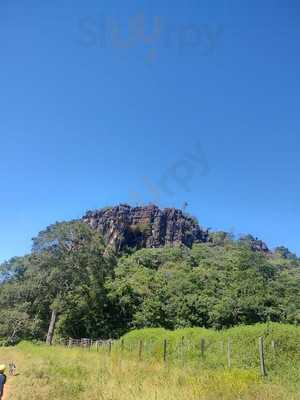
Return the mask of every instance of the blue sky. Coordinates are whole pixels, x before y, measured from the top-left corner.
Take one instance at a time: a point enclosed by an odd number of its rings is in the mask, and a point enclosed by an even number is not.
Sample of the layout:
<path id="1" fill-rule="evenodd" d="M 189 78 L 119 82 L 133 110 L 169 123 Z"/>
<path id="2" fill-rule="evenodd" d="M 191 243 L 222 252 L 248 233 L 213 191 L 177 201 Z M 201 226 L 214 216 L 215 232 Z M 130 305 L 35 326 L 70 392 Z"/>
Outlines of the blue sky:
<path id="1" fill-rule="evenodd" d="M 196 216 L 203 226 L 240 233 L 250 233 L 263 239 L 272 247 L 283 244 L 300 255 L 299 220 L 300 206 L 299 169 L 299 127 L 300 6 L 298 1 L 196 1 L 89 1 L 65 0 L 46 2 L 29 0 L 25 2 L 3 0 L 0 5 L 0 39 L 2 59 L 0 81 L 0 116 L 1 153 L 0 161 L 1 201 L 0 261 L 30 251 L 32 236 L 52 222 L 80 217 L 86 210 L 124 202 L 133 204 L 155 202 L 163 207 L 172 206 L 180 207 L 188 201 L 187 211 Z"/>

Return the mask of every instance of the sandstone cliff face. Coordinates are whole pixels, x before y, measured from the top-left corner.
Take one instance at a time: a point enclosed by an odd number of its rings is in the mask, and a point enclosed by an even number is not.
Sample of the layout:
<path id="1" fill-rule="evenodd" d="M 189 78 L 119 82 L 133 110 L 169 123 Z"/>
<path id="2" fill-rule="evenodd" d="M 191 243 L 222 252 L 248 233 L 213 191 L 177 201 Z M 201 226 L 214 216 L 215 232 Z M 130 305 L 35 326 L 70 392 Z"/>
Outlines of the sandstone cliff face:
<path id="1" fill-rule="evenodd" d="M 174 208 L 169 208 L 161 209 L 154 205 L 138 207 L 132 207 L 126 204 L 119 205 L 119 206 L 87 212 L 83 219 L 84 222 L 89 224 L 93 228 L 98 230 L 103 236 L 107 244 L 113 247 L 116 251 L 120 251 L 127 247 L 145 248 L 154 248 L 166 245 L 176 245 L 183 244 L 190 247 L 194 243 L 208 242 L 208 231 L 201 229 L 197 222 L 190 217 L 185 215 L 182 211 Z"/>

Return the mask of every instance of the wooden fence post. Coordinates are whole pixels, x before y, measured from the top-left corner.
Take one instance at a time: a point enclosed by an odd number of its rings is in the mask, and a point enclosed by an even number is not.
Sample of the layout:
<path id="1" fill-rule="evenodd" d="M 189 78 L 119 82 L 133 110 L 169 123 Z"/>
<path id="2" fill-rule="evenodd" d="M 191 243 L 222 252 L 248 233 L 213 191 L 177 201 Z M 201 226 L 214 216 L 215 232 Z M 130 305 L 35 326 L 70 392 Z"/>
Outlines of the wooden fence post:
<path id="1" fill-rule="evenodd" d="M 227 362 L 228 368 L 231 368 L 231 338 L 228 338 L 227 347 Z"/>
<path id="2" fill-rule="evenodd" d="M 167 360 L 167 341 L 165 338 L 164 342 L 163 355 L 163 359 L 165 363 Z"/>
<path id="3" fill-rule="evenodd" d="M 271 347 L 274 352 L 275 350 L 275 342 L 273 339 L 271 342 Z"/>
<path id="4" fill-rule="evenodd" d="M 109 344 L 109 355 L 111 355 L 112 349 L 112 342 L 110 339 Z"/>
<path id="5" fill-rule="evenodd" d="M 121 342 L 121 352 L 125 351 L 124 350 L 124 339 L 122 339 Z"/>
<path id="6" fill-rule="evenodd" d="M 183 361 L 184 359 L 184 346 L 185 338 L 183 335 L 181 338 L 181 357 Z"/>
<path id="7" fill-rule="evenodd" d="M 266 371 L 265 363 L 264 348 L 264 342 L 263 337 L 259 337 L 259 350 L 260 366 L 261 374 L 264 378 L 267 374 Z"/>
<path id="8" fill-rule="evenodd" d="M 222 355 L 224 351 L 224 344 L 223 339 L 220 344 L 220 348 Z"/>
<path id="9" fill-rule="evenodd" d="M 139 342 L 139 361 L 143 360 L 142 359 L 143 346 L 143 342 L 141 339 Z"/>
<path id="10" fill-rule="evenodd" d="M 200 349 L 202 359 L 204 357 L 205 349 L 205 339 L 201 338 L 200 343 Z"/>
<path id="11" fill-rule="evenodd" d="M 181 344 L 183 348 L 184 345 L 185 338 L 183 335 L 181 338 Z"/>

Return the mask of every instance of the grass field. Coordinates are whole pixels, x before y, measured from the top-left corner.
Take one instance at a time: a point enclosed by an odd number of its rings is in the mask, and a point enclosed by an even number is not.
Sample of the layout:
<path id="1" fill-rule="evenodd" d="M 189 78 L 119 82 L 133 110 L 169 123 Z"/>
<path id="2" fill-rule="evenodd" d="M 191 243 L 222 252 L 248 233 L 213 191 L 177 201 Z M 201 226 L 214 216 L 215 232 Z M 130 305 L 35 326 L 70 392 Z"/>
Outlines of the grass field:
<path id="1" fill-rule="evenodd" d="M 17 376 L 8 379 L 8 392 L 5 400 L 47 400 L 51 399 L 68 400 L 74 399 L 109 400 L 125 399 L 130 400 L 165 400 L 169 399 L 208 400 L 296 400 L 300 399 L 300 385 L 299 381 L 300 371 L 299 342 L 300 336 L 299 327 L 272 324 L 237 328 L 220 333 L 196 329 L 189 329 L 172 332 L 152 329 L 132 332 L 124 337 L 125 349 L 121 354 L 120 343 L 115 344 L 111 354 L 104 348 L 98 351 L 76 348 L 70 349 L 58 346 L 48 347 L 41 345 L 24 342 L 13 348 L 0 348 L 0 361 L 7 363 L 12 359 L 17 365 Z M 268 376 L 263 379 L 260 375 L 256 343 L 257 338 L 262 332 L 266 338 L 266 361 Z M 222 356 L 224 349 L 222 345 L 229 336 L 232 343 L 232 368 L 228 368 Z M 203 360 L 195 356 L 196 346 L 200 337 L 206 337 L 207 351 Z M 171 359 L 165 363 L 161 360 L 161 343 L 167 336 Z M 171 357 L 171 348 L 177 355 L 177 344 L 184 335 L 185 343 L 185 358 Z M 138 344 L 142 338 L 145 343 L 145 351 L 141 362 L 138 356 Z M 276 353 L 271 353 L 269 343 L 275 337 Z"/>

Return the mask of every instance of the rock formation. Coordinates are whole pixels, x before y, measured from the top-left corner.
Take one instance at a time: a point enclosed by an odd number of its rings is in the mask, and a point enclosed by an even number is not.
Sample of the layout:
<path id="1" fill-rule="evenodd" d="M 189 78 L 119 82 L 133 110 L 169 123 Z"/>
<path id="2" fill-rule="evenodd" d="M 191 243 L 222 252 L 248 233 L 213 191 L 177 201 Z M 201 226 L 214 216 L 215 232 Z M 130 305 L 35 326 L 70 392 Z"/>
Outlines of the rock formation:
<path id="1" fill-rule="evenodd" d="M 208 242 L 208 231 L 201 228 L 197 222 L 192 217 L 188 216 L 178 209 L 172 208 L 161 209 L 154 205 L 136 207 L 132 207 L 126 204 L 87 212 L 83 219 L 84 222 L 89 224 L 93 228 L 98 230 L 104 238 L 107 244 L 111 246 L 118 252 L 126 248 L 155 248 L 167 245 L 176 245 L 183 244 L 190 247 L 194 243 Z"/>
<path id="2" fill-rule="evenodd" d="M 257 238 L 256 238 L 251 235 L 245 235 L 240 238 L 240 242 L 243 243 L 251 248 L 252 251 L 258 252 L 269 253 L 270 251 L 267 245 L 262 241 Z"/>

